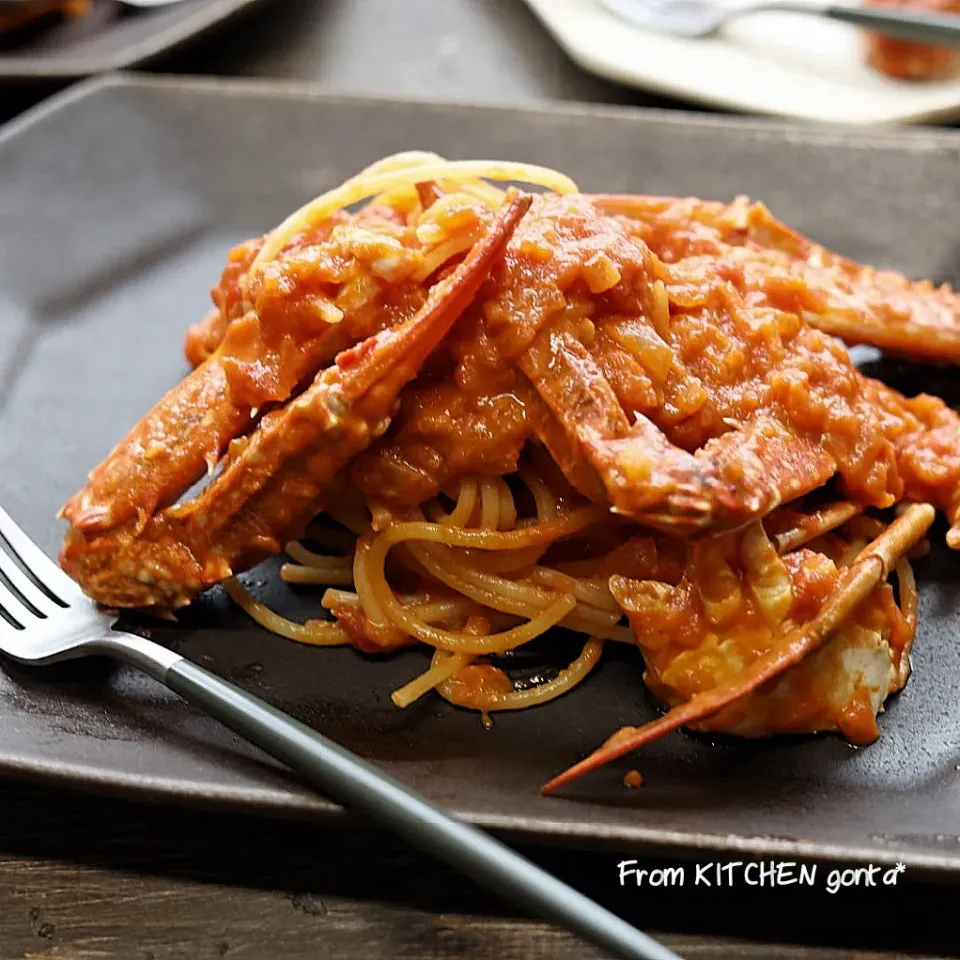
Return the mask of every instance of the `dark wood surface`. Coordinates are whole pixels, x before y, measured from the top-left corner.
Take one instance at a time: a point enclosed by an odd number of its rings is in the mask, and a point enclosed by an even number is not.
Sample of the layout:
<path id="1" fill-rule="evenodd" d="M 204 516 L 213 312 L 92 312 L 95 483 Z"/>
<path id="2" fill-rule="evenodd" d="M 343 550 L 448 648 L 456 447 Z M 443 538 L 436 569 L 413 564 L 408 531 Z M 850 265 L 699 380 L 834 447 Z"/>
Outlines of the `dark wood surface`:
<path id="1" fill-rule="evenodd" d="M 496 898 L 414 854 L 393 840 L 365 829 L 287 823 L 185 810 L 150 807 L 5 783 L 0 790 L 0 960 L 187 960 L 224 957 L 239 960 L 293 960 L 318 957 L 376 960 L 585 960 L 598 954 L 572 937 L 512 912 Z M 596 80 L 570 64 L 519 0 L 275 0 L 194 49 L 151 67 L 161 71 L 308 80 L 334 89 L 382 95 L 423 96 L 505 103 L 563 100 L 684 106 Z M 894 887 L 829 894 L 822 883 L 815 887 L 641 890 L 618 887 L 617 862 L 630 854 L 526 850 L 543 865 L 661 939 L 688 960 L 861 960 L 960 957 L 960 928 L 952 890 L 906 875 Z M 49 87 L 27 86 L 0 92 L 0 121 L 53 92 Z"/>
<path id="2" fill-rule="evenodd" d="M 0 954 L 6 960 L 185 960 L 226 957 L 241 960 L 297 960 L 320 957 L 374 960 L 586 960 L 600 955 L 571 936 L 525 917 L 489 894 L 380 833 L 349 824 L 336 828 L 173 808 L 151 808 L 98 798 L 8 785 L 0 792 Z M 958 956 L 953 891 L 904 876 L 894 887 L 829 894 L 822 884 L 808 888 L 642 889 L 617 884 L 620 855 L 528 848 L 522 852 L 671 946 L 686 960 L 891 960 L 895 957 L 940 958 Z M 683 862 L 652 858 L 651 867 Z"/>

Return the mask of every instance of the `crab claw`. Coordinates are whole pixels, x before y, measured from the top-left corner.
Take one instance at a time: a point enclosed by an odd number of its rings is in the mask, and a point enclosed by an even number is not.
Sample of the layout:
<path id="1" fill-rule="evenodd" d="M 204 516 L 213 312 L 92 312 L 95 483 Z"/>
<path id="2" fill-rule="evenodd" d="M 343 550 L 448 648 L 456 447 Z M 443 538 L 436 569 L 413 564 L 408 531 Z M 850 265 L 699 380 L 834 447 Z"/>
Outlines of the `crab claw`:
<path id="1" fill-rule="evenodd" d="M 926 504 L 912 504 L 879 536 L 864 548 L 844 574 L 835 592 L 812 620 L 783 634 L 769 650 L 748 666 L 734 680 L 697 695 L 655 720 L 640 727 L 625 727 L 612 736 L 591 755 L 551 780 L 540 789 L 543 794 L 551 793 L 588 773 L 681 727 L 697 723 L 715 714 L 800 662 L 824 644 L 876 587 L 885 580 L 900 558 L 924 536 L 935 518 L 935 508 Z"/>
<path id="2" fill-rule="evenodd" d="M 60 556 L 61 565 L 91 597 L 108 606 L 176 608 L 188 604 L 198 592 L 275 554 L 316 515 L 331 480 L 351 459 L 385 431 L 400 390 L 417 375 L 423 362 L 469 305 L 531 203 L 532 197 L 515 193 L 505 204 L 492 228 L 451 275 L 433 287 L 426 305 L 418 314 L 395 328 L 388 328 L 337 356 L 335 364 L 318 375 L 304 393 L 264 418 L 258 429 L 233 447 L 216 479 L 195 499 L 165 509 L 142 521 L 93 535 L 73 525 Z"/>

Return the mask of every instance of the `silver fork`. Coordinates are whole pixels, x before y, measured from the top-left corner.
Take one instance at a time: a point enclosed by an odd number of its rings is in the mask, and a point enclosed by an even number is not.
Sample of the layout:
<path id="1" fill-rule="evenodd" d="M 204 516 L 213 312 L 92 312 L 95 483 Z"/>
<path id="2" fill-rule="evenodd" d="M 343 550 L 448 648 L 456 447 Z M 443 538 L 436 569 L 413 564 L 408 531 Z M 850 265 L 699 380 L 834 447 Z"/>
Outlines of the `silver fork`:
<path id="1" fill-rule="evenodd" d="M 500 895 L 573 932 L 622 960 L 681 960 L 675 954 L 483 832 L 456 819 L 373 766 L 294 719 L 153 641 L 115 629 L 120 618 L 97 607 L 55 563 L 49 559 L 0 507 L 0 652 L 24 664 L 40 666 L 91 655 L 107 655 L 145 672 L 295 770 L 349 808 L 361 812 Z"/>
<path id="2" fill-rule="evenodd" d="M 849 4 L 826 3 L 819 0 L 748 0 L 735 6 L 725 6 L 706 0 L 595 0 L 603 7 L 620 18 L 645 30 L 686 38 L 703 38 L 717 34 L 731 21 L 760 12 L 790 12 L 824 17 L 869 29 L 900 40 L 960 48 L 960 15 L 916 13 L 903 10 L 870 8 Z"/>

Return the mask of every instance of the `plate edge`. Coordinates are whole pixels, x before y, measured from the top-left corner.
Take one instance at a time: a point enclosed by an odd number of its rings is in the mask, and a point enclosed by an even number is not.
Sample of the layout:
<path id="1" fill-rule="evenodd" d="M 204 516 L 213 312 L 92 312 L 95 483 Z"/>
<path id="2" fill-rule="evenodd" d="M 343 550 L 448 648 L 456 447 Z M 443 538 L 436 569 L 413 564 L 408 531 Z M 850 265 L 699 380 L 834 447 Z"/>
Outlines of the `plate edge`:
<path id="1" fill-rule="evenodd" d="M 628 854 L 682 856 L 687 853 L 708 851 L 715 854 L 774 858 L 791 857 L 807 862 L 846 863 L 874 863 L 888 867 L 903 863 L 912 870 L 921 871 L 937 883 L 949 884 L 960 881 L 960 855 L 942 855 L 902 849 L 885 850 L 877 846 L 831 844 L 770 836 L 682 832 L 652 827 L 619 825 L 608 830 L 585 821 L 572 822 L 543 816 L 513 816 L 452 810 L 453 815 L 472 825 L 514 840 L 548 846 L 575 846 L 597 852 Z M 302 820 L 320 825 L 341 823 L 354 817 L 350 811 L 305 787 L 302 792 L 262 789 L 185 790 L 163 777 L 144 785 L 142 778 L 122 775 L 107 778 L 45 762 L 28 762 L 6 766 L 2 770 L 11 780 L 143 803 L 162 803 L 175 808 L 219 810 L 271 819 Z"/>
<path id="2" fill-rule="evenodd" d="M 114 89 L 175 91 L 194 94 L 267 98 L 387 107 L 399 105 L 441 110 L 460 109 L 524 115 L 541 114 L 556 116 L 651 122 L 671 126 L 727 129 L 737 131 L 754 139 L 787 139 L 819 146 L 862 149 L 895 147 L 919 151 L 947 148 L 960 151 L 960 129 L 888 125 L 868 126 L 807 121 L 763 115 L 720 115 L 699 111 L 615 104 L 595 104 L 581 101 L 560 99 L 531 103 L 510 103 L 480 100 L 413 96 L 379 96 L 335 90 L 313 83 L 273 79 L 174 74 L 160 75 L 132 70 L 120 70 L 84 79 L 38 103 L 0 128 L 0 145 L 13 134 L 78 102 Z"/>

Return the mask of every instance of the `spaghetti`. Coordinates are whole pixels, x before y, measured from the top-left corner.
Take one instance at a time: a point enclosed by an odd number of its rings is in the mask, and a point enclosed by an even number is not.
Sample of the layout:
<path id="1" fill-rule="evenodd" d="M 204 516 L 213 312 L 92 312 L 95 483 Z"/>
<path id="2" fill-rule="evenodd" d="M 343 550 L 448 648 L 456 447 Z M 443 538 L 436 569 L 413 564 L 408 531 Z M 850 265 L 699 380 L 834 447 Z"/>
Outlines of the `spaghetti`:
<path id="1" fill-rule="evenodd" d="M 429 668 L 392 693 L 395 706 L 405 708 L 432 691 L 454 705 L 487 714 L 537 706 L 558 698 L 584 681 L 599 662 L 606 640 L 634 646 L 647 656 L 647 683 L 663 684 L 664 662 L 675 663 L 688 651 L 666 651 L 649 628 L 655 618 L 666 624 L 676 612 L 674 598 L 665 596 L 670 581 L 682 583 L 693 554 L 678 564 L 677 556 L 691 552 L 689 546 L 662 538 L 654 544 L 648 532 L 584 502 L 556 472 L 543 476 L 526 457 L 511 478 L 471 477 L 460 482 L 455 498 L 438 497 L 409 511 L 392 511 L 384 505 L 340 502 L 334 512 L 347 527 L 322 516 L 310 530 L 310 538 L 325 554 L 293 541 L 285 550 L 294 562 L 282 565 L 281 576 L 289 584 L 328 584 L 320 603 L 334 618 L 299 624 L 268 609 L 234 578 L 225 585 L 230 597 L 266 630 L 300 642 L 317 645 L 354 645 L 367 652 L 388 652 L 418 641 L 434 650 Z M 719 556 L 695 572 L 702 610 L 716 623 L 733 621 L 740 632 L 755 616 L 740 593 L 743 584 L 753 593 L 757 610 L 790 628 L 795 586 L 783 558 L 821 566 L 824 577 L 851 567 L 867 545 L 886 531 L 886 524 L 841 501 L 806 513 L 787 509 L 771 517 L 772 538 L 758 525 L 743 535 L 744 569 L 727 569 Z M 862 616 L 873 617 L 876 637 L 892 649 L 897 688 L 909 677 L 909 653 L 916 627 L 916 583 L 908 560 L 898 561 L 899 600 L 884 586 Z M 489 661 L 548 634 L 558 626 L 584 635 L 582 653 L 552 678 L 524 686 Z M 646 612 L 645 630 L 634 633 L 609 585 L 618 570 L 643 575 L 642 583 L 661 590 L 653 609 Z M 873 703 L 860 721 L 870 726 Z M 818 691 L 807 689 L 802 697 L 813 700 Z M 813 675 L 807 685 L 820 684 L 823 676 Z"/>
<path id="2" fill-rule="evenodd" d="M 558 476 L 544 477 L 526 460 L 511 485 L 502 478 L 479 477 L 462 480 L 452 501 L 441 496 L 408 511 L 392 511 L 382 504 L 340 503 L 336 515 L 350 525 L 333 527 L 326 516 L 311 529 L 311 537 L 323 548 L 345 548 L 344 534 L 351 539 L 348 554 L 321 554 L 295 541 L 286 548 L 293 561 L 281 567 L 281 577 L 290 584 L 330 584 L 321 601 L 337 620 L 297 624 L 264 607 L 234 578 L 225 585 L 231 597 L 260 625 L 283 636 L 316 645 L 353 644 L 365 650 L 391 650 L 417 640 L 436 649 L 430 669 L 393 694 L 395 704 L 404 708 L 434 689 L 453 704 L 486 712 L 527 708 L 557 698 L 581 682 L 597 664 L 606 639 L 631 644 L 635 641 L 601 573 L 604 556 L 579 561 L 577 575 L 567 571 L 568 563 L 551 561 L 549 555 L 557 545 L 589 553 L 589 537 L 626 527 L 604 510 L 585 502 Z M 556 626 L 587 635 L 581 655 L 553 679 L 522 690 L 515 689 L 502 669 L 490 665 L 485 658 L 507 653 L 546 634 Z M 411 584 L 408 591 L 395 589 L 390 579 Z M 355 587 L 349 592 L 338 588 L 347 582 Z"/>

